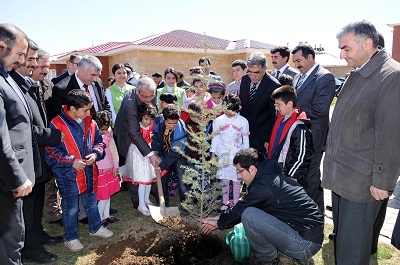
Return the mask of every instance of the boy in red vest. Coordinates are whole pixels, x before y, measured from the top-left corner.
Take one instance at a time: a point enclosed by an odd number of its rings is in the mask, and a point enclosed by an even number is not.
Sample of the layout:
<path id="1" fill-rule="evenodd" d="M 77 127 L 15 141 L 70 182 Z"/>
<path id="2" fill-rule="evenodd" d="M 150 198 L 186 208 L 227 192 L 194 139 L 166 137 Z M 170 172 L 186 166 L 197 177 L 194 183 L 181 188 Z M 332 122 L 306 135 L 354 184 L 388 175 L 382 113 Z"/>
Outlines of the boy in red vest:
<path id="1" fill-rule="evenodd" d="M 89 231 L 90 235 L 105 238 L 111 237 L 113 233 L 101 225 L 101 219 L 98 211 L 96 193 L 97 188 L 98 170 L 95 162 L 104 158 L 105 154 L 104 150 L 105 146 L 98 128 L 96 122 L 92 120 L 90 113 L 93 103 L 91 96 L 82 90 L 76 89 L 69 92 L 67 96 L 67 104 L 62 107 L 61 113 L 53 119 L 49 127 L 58 129 L 66 135 L 65 141 L 56 147 L 46 147 L 46 162 L 51 167 L 56 179 L 62 199 L 62 218 L 64 229 L 64 240 L 66 247 L 72 251 L 78 251 L 84 248 L 78 238 L 78 200 L 81 199 L 89 222 Z"/>
<path id="2" fill-rule="evenodd" d="M 303 186 L 307 187 L 306 174 L 307 174 L 311 159 L 314 153 L 311 131 L 309 127 L 309 121 L 305 113 L 296 107 L 297 97 L 295 89 L 291 86 L 285 85 L 274 90 L 271 97 L 275 102 L 274 106 L 277 111 L 277 118 L 272 132 L 268 150 L 268 159 L 276 160 L 281 166 L 283 170 L 283 174 L 293 179 Z"/>

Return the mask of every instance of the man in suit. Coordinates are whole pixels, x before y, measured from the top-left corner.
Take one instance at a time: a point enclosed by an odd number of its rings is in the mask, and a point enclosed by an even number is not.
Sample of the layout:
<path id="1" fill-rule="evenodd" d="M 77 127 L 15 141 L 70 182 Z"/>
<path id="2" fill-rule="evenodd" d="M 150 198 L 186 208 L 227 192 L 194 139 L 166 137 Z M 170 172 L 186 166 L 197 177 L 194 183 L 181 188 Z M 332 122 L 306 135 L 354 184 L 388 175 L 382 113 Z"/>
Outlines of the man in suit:
<path id="1" fill-rule="evenodd" d="M 262 52 L 254 52 L 249 57 L 247 61 L 247 75 L 242 76 L 242 81 L 240 85 L 240 92 L 239 96 L 241 101 L 242 107 L 240 114 L 248 120 L 250 133 L 249 138 L 251 147 L 256 149 L 262 153 L 265 154 L 268 149 L 268 145 L 276 117 L 274 102 L 271 98 L 271 93 L 277 88 L 281 86 L 276 79 L 266 72 L 267 66 L 267 58 Z"/>
<path id="2" fill-rule="evenodd" d="M 61 113 L 61 106 L 65 104 L 67 95 L 72 89 L 80 89 L 89 93 L 93 100 L 93 107 L 91 111 L 91 115 L 98 111 L 105 110 L 110 110 L 109 104 L 105 96 L 105 93 L 103 89 L 103 85 L 99 77 L 101 75 L 102 65 L 100 61 L 97 57 L 90 55 L 84 55 L 81 59 L 78 65 L 78 70 L 69 77 L 67 77 L 62 80 L 53 87 L 52 100 L 52 107 L 48 111 L 50 120 Z"/>
<path id="3" fill-rule="evenodd" d="M 43 229 L 42 222 L 43 208 L 45 189 L 45 184 L 49 179 L 48 168 L 45 161 L 45 146 L 58 146 L 61 142 L 64 136 L 60 131 L 47 128 L 47 121 L 46 112 L 42 98 L 40 88 L 36 82 L 30 78 L 37 67 L 38 54 L 39 47 L 31 40 L 29 40 L 25 63 L 22 65 L 16 65 L 17 71 L 10 71 L 9 73 L 24 94 L 31 110 L 33 120 L 32 122 L 34 135 L 38 142 L 41 162 L 40 172 L 36 172 L 36 177 L 35 184 L 30 194 L 23 199 L 23 212 L 25 224 L 25 245 L 22 251 L 22 256 L 24 260 L 31 260 L 41 263 L 47 263 L 56 262 L 58 259 L 57 255 L 46 251 L 43 244 L 56 244 L 63 241 L 63 237 L 50 237 Z M 44 56 L 45 51 L 40 51 L 40 59 Z"/>
<path id="4" fill-rule="evenodd" d="M 72 53 L 74 54 L 71 54 L 69 59 L 66 63 L 67 71 L 55 77 L 51 80 L 55 86 L 55 84 L 56 84 L 65 78 L 70 76 L 76 72 L 78 68 L 78 64 L 80 60 L 82 57 L 81 55 L 77 53 Z"/>
<path id="5" fill-rule="evenodd" d="M 42 105 L 44 101 L 44 106 L 38 109 L 45 111 L 45 115 L 43 120 L 46 128 L 49 122 L 47 115 L 47 110 L 51 108 L 51 99 L 52 95 L 53 83 L 46 78 L 49 72 L 50 62 L 50 54 L 39 49 L 38 56 L 38 62 L 37 60 L 38 67 L 33 70 L 31 78 L 35 81 L 35 85 L 39 90 L 42 96 L 41 101 Z M 46 217 L 50 224 L 51 223 L 59 224 L 62 228 L 62 222 L 61 199 L 57 192 L 58 190 L 56 185 L 54 175 L 50 169 L 48 172 L 50 180 L 45 183 L 44 205 L 43 209 L 43 213 Z"/>
<path id="6" fill-rule="evenodd" d="M 3 264 L 21 264 L 21 250 L 24 245 L 24 223 L 22 211 L 23 202 L 22 197 L 27 196 L 32 190 L 35 180 L 35 163 L 33 155 L 34 151 L 38 152 L 37 145 L 32 132 L 32 116 L 27 101 L 17 85 L 7 72 L 12 70 L 14 63 L 24 63 L 28 45 L 27 36 L 18 28 L 10 24 L 0 24 L 0 135 L 0 199 L 1 203 L 0 212 L 0 259 Z"/>
<path id="7" fill-rule="evenodd" d="M 127 92 L 121 104 L 121 106 L 117 116 L 114 128 L 114 134 L 116 141 L 118 151 L 121 157 L 125 159 L 120 159 L 120 166 L 124 164 L 127 156 L 129 147 L 133 141 L 143 156 L 149 157 L 151 164 L 156 168 L 160 162 L 157 155 L 151 149 L 144 139 L 140 131 L 140 120 L 137 112 L 140 105 L 147 104 L 152 104 L 156 107 L 156 84 L 150 77 L 144 77 L 138 80 L 136 89 Z M 134 208 L 138 208 L 138 200 L 137 185 L 128 184 L 128 189 Z"/>
<path id="8" fill-rule="evenodd" d="M 161 73 L 157 72 L 153 74 L 152 73 L 152 78 L 156 85 L 157 85 L 157 89 L 165 87 L 165 83 L 163 79 L 162 80 L 162 76 Z"/>
<path id="9" fill-rule="evenodd" d="M 273 67 L 277 70 L 271 73 L 278 81 L 280 79 L 279 78 L 282 74 L 286 74 L 294 78 L 297 73 L 298 75 L 298 71 L 293 68 L 289 66 L 288 62 L 290 57 L 290 51 L 288 47 L 286 46 L 278 46 L 270 50 L 271 54 L 271 58 Z"/>
<path id="10" fill-rule="evenodd" d="M 335 93 L 335 80 L 333 75 L 327 70 L 315 62 L 315 53 L 313 48 L 307 44 L 300 44 L 292 50 L 293 62 L 300 72 L 293 80 L 293 84 L 297 92 L 297 106 L 306 112 L 307 116 L 311 121 L 311 128 L 315 153 L 310 166 L 306 179 L 307 183 L 305 188 L 310 197 L 317 203 L 322 213 L 324 212 L 324 207 L 323 190 L 320 185 L 321 179 L 320 165 L 329 125 L 329 111 L 331 103 Z"/>
<path id="11" fill-rule="evenodd" d="M 126 83 L 130 84 L 131 85 L 136 87 L 138 81 L 140 77 L 140 75 L 136 72 L 134 67 L 129 63 L 125 63 L 124 65 L 126 69 L 127 73 L 127 79 Z"/>

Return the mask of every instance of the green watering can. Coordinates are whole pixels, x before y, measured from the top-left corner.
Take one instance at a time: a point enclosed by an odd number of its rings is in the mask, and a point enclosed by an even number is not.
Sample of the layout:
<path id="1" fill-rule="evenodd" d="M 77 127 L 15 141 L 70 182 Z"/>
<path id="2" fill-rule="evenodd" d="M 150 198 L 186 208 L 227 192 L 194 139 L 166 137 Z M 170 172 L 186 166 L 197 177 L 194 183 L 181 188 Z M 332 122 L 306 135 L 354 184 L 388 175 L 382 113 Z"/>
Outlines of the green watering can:
<path id="1" fill-rule="evenodd" d="M 234 259 L 239 262 L 245 257 L 249 256 L 250 254 L 250 245 L 248 240 L 245 234 L 245 231 L 242 223 L 238 223 L 240 224 L 235 225 L 233 230 L 232 230 L 227 234 L 226 238 L 226 242 L 227 244 L 231 249 Z"/>

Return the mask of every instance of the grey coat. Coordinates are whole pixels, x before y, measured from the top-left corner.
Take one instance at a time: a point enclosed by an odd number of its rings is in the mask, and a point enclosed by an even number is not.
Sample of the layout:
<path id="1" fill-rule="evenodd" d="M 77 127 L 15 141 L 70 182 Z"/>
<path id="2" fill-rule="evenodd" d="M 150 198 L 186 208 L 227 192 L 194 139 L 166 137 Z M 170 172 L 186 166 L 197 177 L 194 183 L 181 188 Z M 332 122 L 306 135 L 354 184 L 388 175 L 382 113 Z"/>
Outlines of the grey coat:
<path id="1" fill-rule="evenodd" d="M 336 104 L 333 114 L 327 142 L 327 147 L 324 162 L 324 175 L 322 183 L 323 187 L 332 190 L 340 196 L 348 200 L 362 203 L 371 202 L 375 200 L 371 195 L 370 190 L 371 185 L 382 190 L 393 191 L 400 173 L 400 136 L 399 129 L 400 113 L 397 108 L 400 101 L 400 64 L 394 60 L 384 51 L 380 51 L 371 58 L 358 72 L 353 71 L 344 84 L 341 95 Z"/>

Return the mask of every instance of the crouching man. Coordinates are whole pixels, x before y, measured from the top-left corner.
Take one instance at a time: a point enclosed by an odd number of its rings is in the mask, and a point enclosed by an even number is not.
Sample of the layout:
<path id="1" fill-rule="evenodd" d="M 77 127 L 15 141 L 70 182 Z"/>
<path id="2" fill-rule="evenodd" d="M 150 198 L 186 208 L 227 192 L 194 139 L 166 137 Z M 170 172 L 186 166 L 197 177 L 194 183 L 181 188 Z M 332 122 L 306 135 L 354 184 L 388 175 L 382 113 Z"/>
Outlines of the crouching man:
<path id="1" fill-rule="evenodd" d="M 292 259 L 298 264 L 313 264 L 312 257 L 322 248 L 324 219 L 315 202 L 307 195 L 302 186 L 293 180 L 281 174 L 281 169 L 275 161 L 267 160 L 256 149 L 250 148 L 239 151 L 235 156 L 233 162 L 236 166 L 238 178 L 243 180 L 248 187 L 248 192 L 235 206 L 219 216 L 200 220 L 202 224 L 202 233 L 207 234 L 216 229 L 228 229 L 242 221 L 254 255 L 243 259 L 242 264 L 279 264 L 278 252 Z"/>

